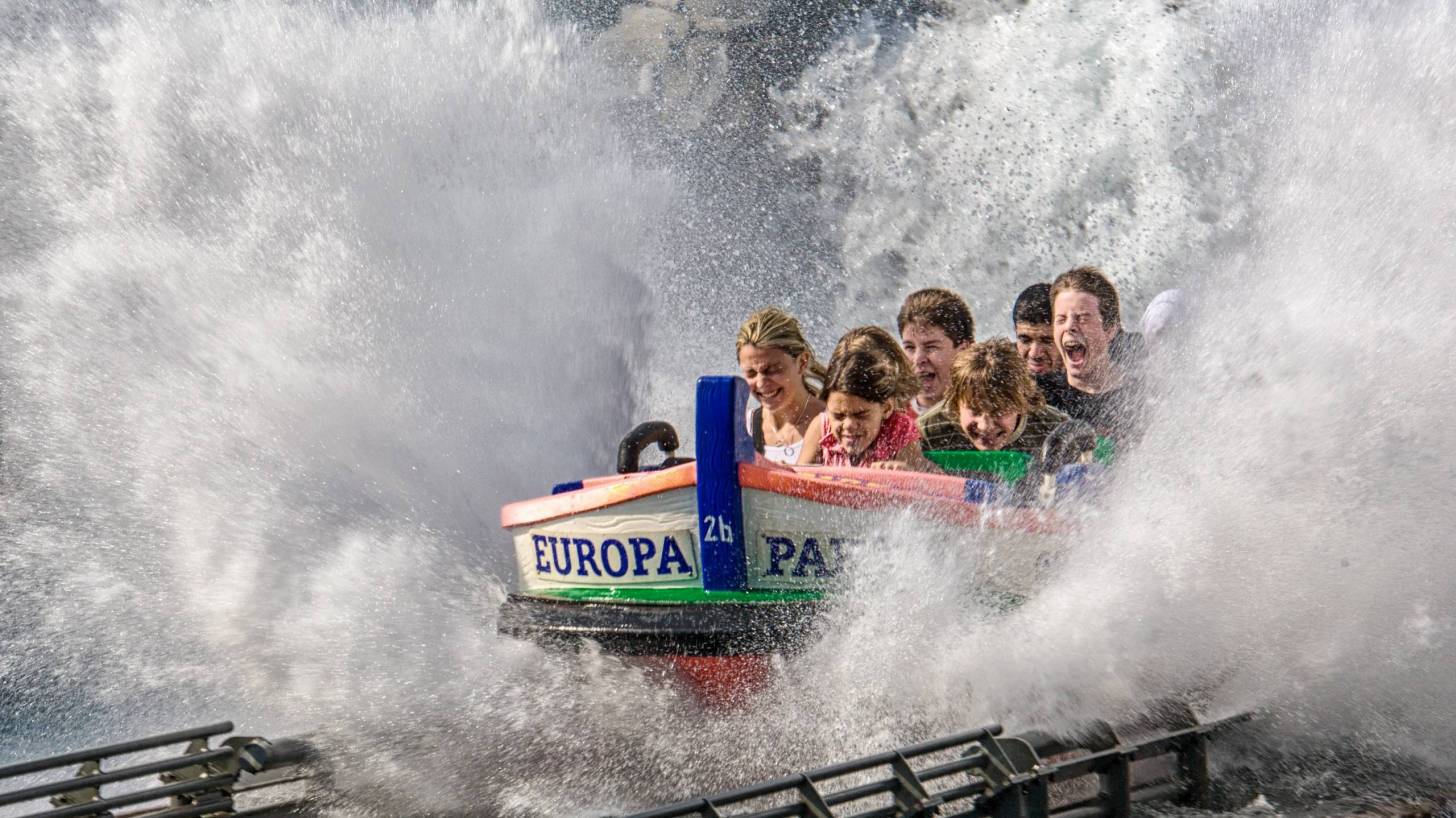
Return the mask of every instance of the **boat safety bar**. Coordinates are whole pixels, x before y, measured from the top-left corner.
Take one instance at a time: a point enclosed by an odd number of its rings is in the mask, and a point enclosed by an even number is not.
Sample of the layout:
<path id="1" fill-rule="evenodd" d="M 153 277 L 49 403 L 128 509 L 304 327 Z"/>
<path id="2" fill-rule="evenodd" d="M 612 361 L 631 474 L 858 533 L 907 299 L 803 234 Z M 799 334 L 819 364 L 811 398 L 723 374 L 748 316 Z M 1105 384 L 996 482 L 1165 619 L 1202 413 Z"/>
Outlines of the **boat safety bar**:
<path id="1" fill-rule="evenodd" d="M 216 748 L 209 747 L 210 739 L 233 732 L 233 723 L 222 722 L 43 758 L 0 767 L 0 808 L 49 797 L 50 808 L 26 812 L 19 818 L 81 818 L 85 816 L 110 816 L 117 808 L 136 808 L 127 815 L 167 818 L 235 815 L 234 797 L 240 793 L 271 788 L 303 779 L 279 773 L 308 759 L 309 745 L 299 740 L 270 741 L 257 737 L 235 736 L 222 740 Z M 181 754 L 153 760 L 127 759 L 123 757 L 185 743 Z M 77 768 L 71 777 L 48 781 L 12 781 L 18 777 L 43 778 L 45 773 L 65 770 Z"/>
<path id="2" fill-rule="evenodd" d="M 1133 742 L 1117 742 L 1111 728 L 1103 724 L 1079 744 L 1036 732 L 1003 738 L 998 724 L 748 787 L 681 802 L 631 815 L 626 818 L 678 818 L 686 815 L 707 818 L 919 818 L 923 816 L 978 818 L 1129 818 L 1134 803 L 1169 800 L 1207 808 L 1210 795 L 1208 744 L 1213 734 L 1250 718 L 1243 715 L 1158 734 Z"/>

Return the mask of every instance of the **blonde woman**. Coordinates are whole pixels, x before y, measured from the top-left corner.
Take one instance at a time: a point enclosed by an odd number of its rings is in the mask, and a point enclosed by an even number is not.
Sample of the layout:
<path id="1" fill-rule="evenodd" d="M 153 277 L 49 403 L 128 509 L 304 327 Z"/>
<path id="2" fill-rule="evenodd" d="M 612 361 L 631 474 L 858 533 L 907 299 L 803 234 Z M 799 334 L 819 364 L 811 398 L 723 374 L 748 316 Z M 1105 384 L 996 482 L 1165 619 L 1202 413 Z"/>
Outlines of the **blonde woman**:
<path id="1" fill-rule="evenodd" d="M 739 366 L 753 396 L 760 404 L 748 418 L 749 430 L 753 437 L 755 449 L 775 463 L 795 464 L 804 445 L 805 433 L 811 421 L 824 411 L 825 403 L 814 395 L 824 378 L 825 369 L 815 358 L 796 319 L 779 309 L 765 308 L 753 313 L 739 329 L 736 343 Z"/>

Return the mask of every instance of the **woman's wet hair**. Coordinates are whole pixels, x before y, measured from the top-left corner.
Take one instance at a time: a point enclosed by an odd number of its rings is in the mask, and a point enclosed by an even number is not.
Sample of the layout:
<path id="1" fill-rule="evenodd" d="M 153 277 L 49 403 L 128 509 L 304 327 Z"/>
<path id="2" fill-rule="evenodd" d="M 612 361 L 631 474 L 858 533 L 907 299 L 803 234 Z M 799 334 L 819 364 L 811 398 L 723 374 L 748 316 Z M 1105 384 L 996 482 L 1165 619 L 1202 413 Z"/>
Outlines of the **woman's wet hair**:
<path id="1" fill-rule="evenodd" d="M 975 344 L 957 355 L 952 364 L 948 394 L 948 407 L 957 412 L 964 406 L 976 414 L 999 415 L 1010 413 L 1025 414 L 1045 405 L 1045 400 L 1024 360 L 1011 340 L 1002 337 Z"/>
<path id="2" fill-rule="evenodd" d="M 741 352 L 744 346 L 777 349 L 794 358 L 807 353 L 809 363 L 804 376 L 804 387 L 812 396 L 823 385 L 827 368 L 815 358 L 812 350 L 804 336 L 799 322 L 792 316 L 777 308 L 767 307 L 756 311 L 741 325 L 737 335 L 736 352 Z"/>
<path id="3" fill-rule="evenodd" d="M 919 388 L 918 379 L 902 371 L 873 345 L 861 339 L 851 343 L 846 351 L 831 361 L 824 385 L 819 394 L 819 399 L 827 401 L 833 392 L 840 392 L 875 403 L 890 403 L 897 407 L 914 396 Z"/>

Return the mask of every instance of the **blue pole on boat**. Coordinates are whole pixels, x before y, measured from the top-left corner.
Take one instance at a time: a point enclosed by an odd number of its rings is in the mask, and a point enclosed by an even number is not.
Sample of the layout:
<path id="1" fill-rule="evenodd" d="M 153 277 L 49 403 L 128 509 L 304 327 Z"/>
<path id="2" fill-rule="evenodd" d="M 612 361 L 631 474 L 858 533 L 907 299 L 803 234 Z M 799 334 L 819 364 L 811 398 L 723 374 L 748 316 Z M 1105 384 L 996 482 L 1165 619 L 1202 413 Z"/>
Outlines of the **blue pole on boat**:
<path id="1" fill-rule="evenodd" d="M 697 512 L 703 587 L 707 590 L 745 590 L 747 585 L 747 563 L 738 464 L 753 461 L 755 452 L 744 422 L 749 390 L 742 378 L 727 376 L 705 376 L 698 379 L 696 415 Z"/>

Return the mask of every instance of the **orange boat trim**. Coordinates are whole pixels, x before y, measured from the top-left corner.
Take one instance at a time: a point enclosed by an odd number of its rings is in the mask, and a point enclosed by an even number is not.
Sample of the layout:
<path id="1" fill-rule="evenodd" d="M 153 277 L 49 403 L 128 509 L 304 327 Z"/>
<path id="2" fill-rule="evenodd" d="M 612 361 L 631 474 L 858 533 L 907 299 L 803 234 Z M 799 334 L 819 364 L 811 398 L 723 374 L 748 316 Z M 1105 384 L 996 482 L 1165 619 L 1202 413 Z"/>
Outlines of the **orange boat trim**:
<path id="1" fill-rule="evenodd" d="M 508 528 L 533 524 L 615 505 L 628 501 L 696 484 L 696 464 L 686 463 L 663 470 L 622 476 L 618 479 L 610 478 L 595 478 L 584 482 L 584 488 L 575 491 L 507 504 L 501 508 L 501 526 Z"/>
<path id="2" fill-rule="evenodd" d="M 817 467 L 785 467 L 759 459 L 757 463 L 739 464 L 739 480 L 741 488 L 761 490 L 823 504 L 856 509 L 910 508 L 935 519 L 962 525 L 980 525 L 983 517 L 981 507 L 964 501 L 964 479 L 951 476 L 857 468 Z M 501 525 L 507 528 L 530 525 L 602 508 L 696 484 L 696 464 L 687 463 L 664 470 L 583 480 L 583 489 L 504 505 L 501 511 Z M 1063 528 L 1055 519 L 1034 509 L 1007 509 L 984 520 L 989 527 L 1018 529 L 1032 533 L 1050 533 Z"/>
<path id="3" fill-rule="evenodd" d="M 811 467 L 767 467 L 747 463 L 739 465 L 739 481 L 742 488 L 761 490 L 824 504 L 857 509 L 909 508 L 938 520 L 965 525 L 980 524 L 983 516 L 981 506 L 964 501 L 965 479 L 943 475 L 850 468 Z M 1054 520 L 1035 510 L 1009 508 L 986 519 L 984 524 L 993 528 L 1011 528 L 1032 533 L 1050 533 L 1061 528 Z"/>
<path id="4" fill-rule="evenodd" d="M 917 510 L 939 519 L 964 524 L 976 524 L 980 519 L 979 507 L 960 501 L 901 488 L 897 488 L 848 474 L 827 472 L 820 474 L 807 470 L 770 469 L 750 464 L 739 464 L 739 480 L 742 488 L 760 490 L 828 505 L 864 510 L 913 506 Z"/>

